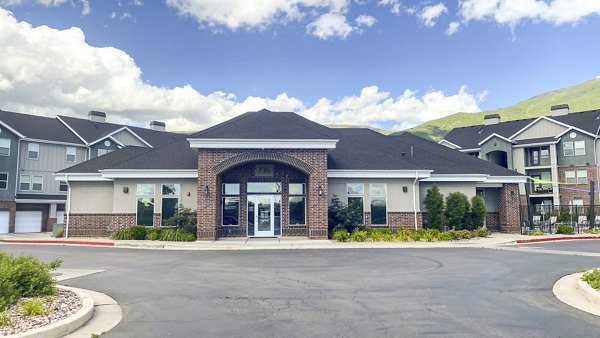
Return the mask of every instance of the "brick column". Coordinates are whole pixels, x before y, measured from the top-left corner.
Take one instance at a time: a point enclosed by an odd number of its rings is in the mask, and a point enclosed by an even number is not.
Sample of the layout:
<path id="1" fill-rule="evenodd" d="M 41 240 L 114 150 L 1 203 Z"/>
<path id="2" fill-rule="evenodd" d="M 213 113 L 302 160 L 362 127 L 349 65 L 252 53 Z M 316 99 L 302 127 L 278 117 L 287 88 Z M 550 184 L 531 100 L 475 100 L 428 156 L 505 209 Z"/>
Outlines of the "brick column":
<path id="1" fill-rule="evenodd" d="M 9 211 L 9 233 L 14 233 L 15 229 L 16 206 L 16 202 L 12 201 L 0 201 L 0 210 L 5 210 Z"/>
<path id="2" fill-rule="evenodd" d="M 515 183 L 505 183 L 500 190 L 499 203 L 499 226 L 501 232 L 509 232 L 514 233 L 520 231 L 520 207 L 519 186 Z"/>
<path id="3" fill-rule="evenodd" d="M 216 161 L 214 152 L 199 149 L 198 152 L 198 168 L 197 221 L 197 240 L 213 240 L 217 239 L 217 176 L 212 169 Z M 208 193 L 206 190 L 208 187 Z"/>
<path id="4" fill-rule="evenodd" d="M 327 157 L 327 152 L 324 150 L 317 150 L 312 153 L 306 154 L 311 161 L 307 161 L 313 166 L 314 170 L 308 178 L 307 203 L 308 223 L 308 237 L 314 239 L 328 239 L 328 200 Z M 320 188 L 322 192 L 320 196 L 318 193 Z"/>

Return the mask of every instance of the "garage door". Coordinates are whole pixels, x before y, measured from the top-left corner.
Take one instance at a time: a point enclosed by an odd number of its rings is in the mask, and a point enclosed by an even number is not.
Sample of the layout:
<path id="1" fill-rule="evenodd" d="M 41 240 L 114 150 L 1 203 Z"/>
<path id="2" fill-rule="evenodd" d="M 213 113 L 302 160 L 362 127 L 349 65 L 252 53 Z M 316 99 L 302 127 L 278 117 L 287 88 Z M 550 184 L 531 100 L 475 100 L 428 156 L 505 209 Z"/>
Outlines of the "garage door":
<path id="1" fill-rule="evenodd" d="M 15 233 L 41 232 L 42 220 L 42 211 L 16 211 L 15 228 Z"/>
<path id="2" fill-rule="evenodd" d="M 0 234 L 4 234 L 8 233 L 9 229 L 9 224 L 10 212 L 8 211 L 0 211 Z"/>

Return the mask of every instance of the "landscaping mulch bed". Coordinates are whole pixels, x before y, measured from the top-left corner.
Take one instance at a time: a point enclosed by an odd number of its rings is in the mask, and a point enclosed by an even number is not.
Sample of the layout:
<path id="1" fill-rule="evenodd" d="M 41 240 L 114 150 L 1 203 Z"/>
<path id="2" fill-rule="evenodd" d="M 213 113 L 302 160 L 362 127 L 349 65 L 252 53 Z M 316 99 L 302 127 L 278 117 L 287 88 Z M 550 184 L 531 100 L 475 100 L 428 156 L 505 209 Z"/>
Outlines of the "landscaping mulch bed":
<path id="1" fill-rule="evenodd" d="M 39 316 L 30 316 L 23 314 L 18 311 L 18 304 L 27 299 L 22 299 L 17 305 L 13 305 L 7 312 L 13 326 L 5 327 L 0 327 L 0 336 L 3 336 L 25 332 L 32 329 L 39 328 L 44 326 L 64 319 L 76 313 L 81 308 L 83 303 L 80 297 L 71 291 L 62 289 L 58 289 L 58 296 L 46 307 L 49 311 L 47 315 Z"/>

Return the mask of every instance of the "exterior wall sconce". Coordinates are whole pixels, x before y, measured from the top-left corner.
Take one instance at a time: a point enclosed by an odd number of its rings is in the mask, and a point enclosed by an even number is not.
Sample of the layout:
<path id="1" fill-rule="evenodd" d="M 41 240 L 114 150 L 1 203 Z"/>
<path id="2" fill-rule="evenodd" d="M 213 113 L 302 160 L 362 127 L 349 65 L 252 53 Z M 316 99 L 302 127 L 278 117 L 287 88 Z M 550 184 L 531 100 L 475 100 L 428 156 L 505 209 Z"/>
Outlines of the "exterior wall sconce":
<path id="1" fill-rule="evenodd" d="M 191 193 L 189 192 L 187 192 L 187 196 L 190 197 L 191 195 Z"/>
<path id="2" fill-rule="evenodd" d="M 209 188 L 207 184 L 204 189 L 204 191 L 205 195 L 207 195 L 208 197 L 209 193 Z"/>
<path id="3" fill-rule="evenodd" d="M 318 195 L 321 196 L 323 195 L 323 190 L 321 185 L 320 184 L 317 190 Z"/>
<path id="4" fill-rule="evenodd" d="M 123 193 L 127 194 L 129 191 L 129 187 L 123 187 L 122 192 L 123 190 Z"/>
<path id="5" fill-rule="evenodd" d="M 408 192 L 408 187 L 407 186 L 403 186 L 402 189 L 403 192 L 406 193 Z"/>

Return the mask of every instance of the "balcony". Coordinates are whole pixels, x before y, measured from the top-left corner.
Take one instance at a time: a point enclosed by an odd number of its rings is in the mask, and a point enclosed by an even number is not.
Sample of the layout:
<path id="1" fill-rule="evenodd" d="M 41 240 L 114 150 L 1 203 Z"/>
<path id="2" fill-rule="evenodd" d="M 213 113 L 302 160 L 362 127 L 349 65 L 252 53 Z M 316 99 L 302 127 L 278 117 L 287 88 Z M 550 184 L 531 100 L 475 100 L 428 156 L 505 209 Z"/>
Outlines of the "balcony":
<path id="1" fill-rule="evenodd" d="M 526 170 L 526 175 L 537 181 L 531 182 L 529 187 L 530 189 L 530 193 L 532 196 L 537 195 L 552 195 L 554 191 L 553 190 L 553 183 L 552 185 L 553 178 L 550 169 L 532 169 L 530 170 Z"/>
<path id="2" fill-rule="evenodd" d="M 528 148 L 525 149 L 525 167 L 537 167 L 550 166 L 551 164 L 549 148 L 546 146 L 542 147 Z"/>
<path id="3" fill-rule="evenodd" d="M 531 183 L 530 190 L 530 194 L 533 195 L 540 195 L 553 194 L 553 186 L 550 184 Z"/>

